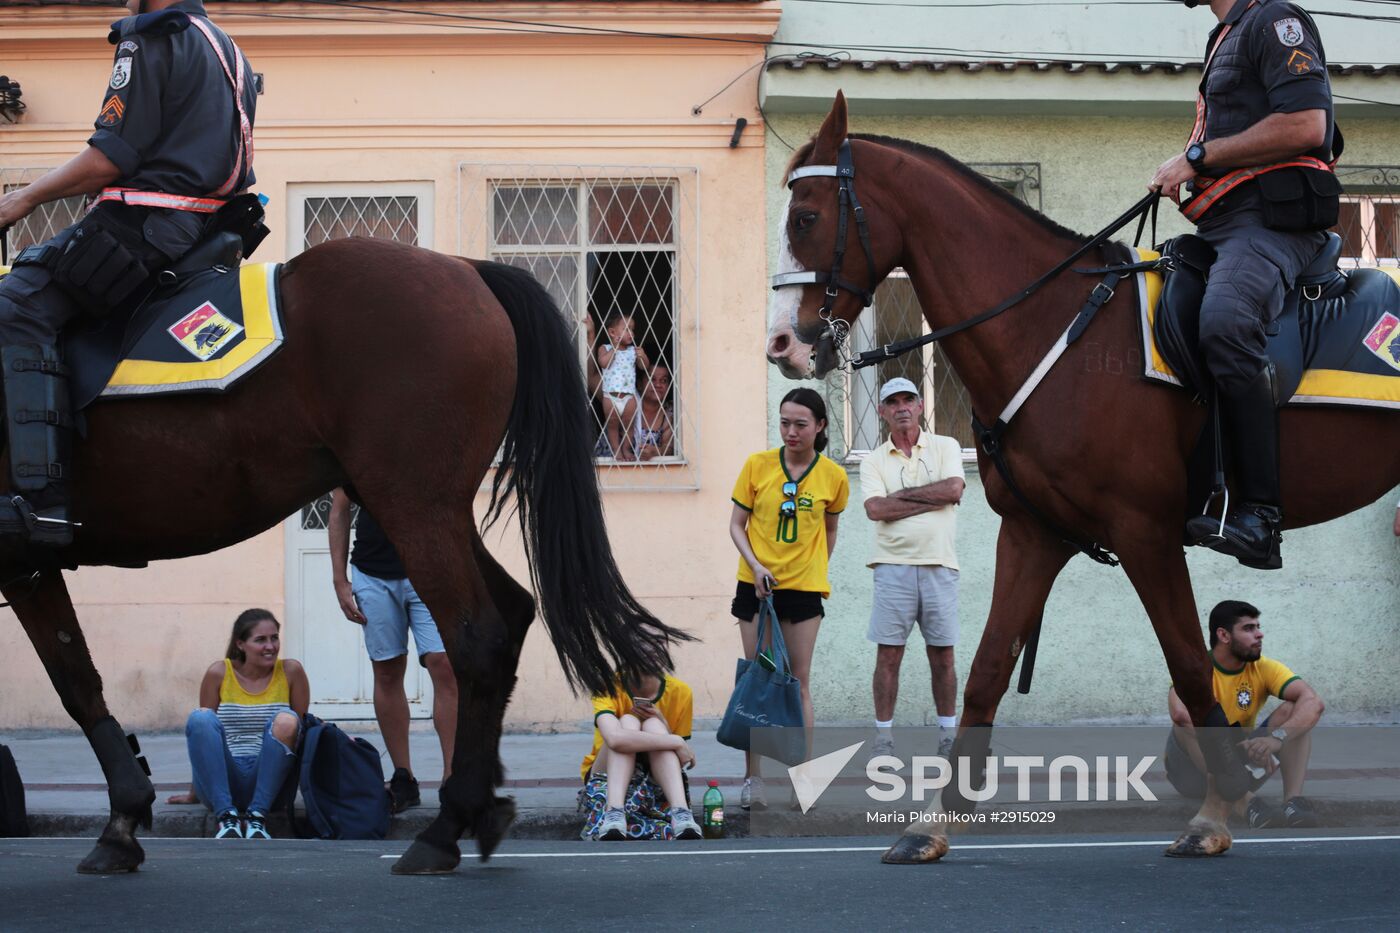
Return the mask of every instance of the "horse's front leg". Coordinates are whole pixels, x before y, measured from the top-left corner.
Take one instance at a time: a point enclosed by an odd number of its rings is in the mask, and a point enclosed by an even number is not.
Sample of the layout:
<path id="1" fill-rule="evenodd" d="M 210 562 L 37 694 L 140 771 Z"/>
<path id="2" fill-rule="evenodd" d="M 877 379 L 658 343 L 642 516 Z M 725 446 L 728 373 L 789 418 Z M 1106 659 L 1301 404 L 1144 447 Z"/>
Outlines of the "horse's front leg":
<path id="1" fill-rule="evenodd" d="M 127 741 L 124 731 L 109 713 L 103 697 L 101 679 L 94 666 L 60 570 L 44 570 L 34 585 L 26 581 L 4 587 L 4 593 L 34 646 L 67 712 L 86 734 L 108 782 L 111 817 L 93 851 L 78 865 L 79 872 L 104 874 L 135 871 L 144 859 L 144 852 L 134 834 L 138 823 L 150 829 L 155 790 Z"/>
<path id="2" fill-rule="evenodd" d="M 1233 845 L 1227 822 L 1230 803 L 1246 793 L 1248 774 L 1230 744 L 1231 737 L 1224 727 L 1228 724 L 1214 696 L 1210 658 L 1203 639 L 1184 553 L 1179 544 L 1171 542 L 1161 529 L 1171 527 L 1163 517 L 1161 525 L 1146 520 L 1139 532 L 1124 537 L 1134 544 L 1119 548 L 1119 557 L 1153 624 L 1176 692 L 1190 713 L 1208 772 L 1208 792 L 1198 812 L 1165 853 L 1177 857 L 1202 857 L 1222 854 Z"/>
<path id="3" fill-rule="evenodd" d="M 989 618 L 968 678 L 958 736 L 953 749 L 949 782 L 928 808 L 929 821 L 913 821 L 903 835 L 881 857 L 888 864 L 910 864 L 937 861 L 948 851 L 947 832 L 925 828 L 949 825 L 943 815 L 970 813 L 976 805 L 959 792 L 958 761 L 977 762 L 975 779 L 982 772 L 990 745 L 991 728 L 999 702 L 1005 693 L 1022 648 L 1040 617 L 1054 581 L 1074 551 L 1051 535 L 1033 518 L 1015 513 L 1004 519 L 999 533 L 993 598 Z M 979 789 L 982 781 L 974 779 L 968 788 Z"/>

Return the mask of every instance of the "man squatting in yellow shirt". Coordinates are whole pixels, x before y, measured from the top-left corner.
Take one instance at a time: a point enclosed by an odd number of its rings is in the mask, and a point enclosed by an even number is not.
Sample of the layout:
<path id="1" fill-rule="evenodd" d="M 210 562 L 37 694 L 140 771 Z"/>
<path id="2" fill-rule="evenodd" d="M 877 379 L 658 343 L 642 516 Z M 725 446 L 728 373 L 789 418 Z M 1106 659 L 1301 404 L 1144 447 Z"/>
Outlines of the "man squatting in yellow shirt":
<path id="1" fill-rule="evenodd" d="M 1263 638 L 1258 609 L 1242 601 L 1226 600 L 1213 607 L 1209 619 L 1209 643 L 1212 655 L 1214 696 L 1232 725 L 1242 727 L 1242 746 L 1252 768 L 1263 770 L 1255 789 L 1282 767 L 1285 804 L 1281 810 L 1250 794 L 1240 801 L 1251 828 L 1285 825 L 1292 827 L 1316 826 L 1316 816 L 1302 792 L 1311 746 L 1310 732 L 1324 711 L 1324 703 L 1314 690 L 1284 664 L 1261 655 Z M 1173 688 L 1169 690 L 1168 701 L 1173 728 L 1166 745 L 1165 764 L 1169 780 L 1183 797 L 1200 800 L 1206 794 L 1206 770 L 1189 713 Z M 1271 694 L 1283 701 L 1256 730 L 1255 721 Z"/>

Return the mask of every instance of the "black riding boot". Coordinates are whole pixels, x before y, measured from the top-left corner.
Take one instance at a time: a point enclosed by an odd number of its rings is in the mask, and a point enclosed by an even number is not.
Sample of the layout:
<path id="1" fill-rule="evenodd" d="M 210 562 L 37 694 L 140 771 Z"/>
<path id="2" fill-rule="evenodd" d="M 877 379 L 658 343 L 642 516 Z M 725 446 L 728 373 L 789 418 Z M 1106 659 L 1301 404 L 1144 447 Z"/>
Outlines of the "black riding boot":
<path id="1" fill-rule="evenodd" d="M 71 544 L 74 526 L 68 519 L 68 491 L 71 468 L 71 441 L 72 421 L 67 371 L 60 361 L 57 348 L 48 345 L 26 344 L 0 348 L 12 490 L 9 500 L 0 502 L 0 537 L 17 536 L 36 546 L 59 547 Z"/>
<path id="2" fill-rule="evenodd" d="M 1204 514 L 1187 522 L 1187 540 L 1194 544 L 1201 544 L 1235 557 L 1244 565 L 1258 569 L 1279 569 L 1282 565 L 1280 550 L 1281 538 L 1278 421 L 1273 365 L 1269 364 L 1238 394 L 1220 396 L 1221 414 L 1232 446 L 1235 486 L 1222 532 L 1219 519 Z"/>

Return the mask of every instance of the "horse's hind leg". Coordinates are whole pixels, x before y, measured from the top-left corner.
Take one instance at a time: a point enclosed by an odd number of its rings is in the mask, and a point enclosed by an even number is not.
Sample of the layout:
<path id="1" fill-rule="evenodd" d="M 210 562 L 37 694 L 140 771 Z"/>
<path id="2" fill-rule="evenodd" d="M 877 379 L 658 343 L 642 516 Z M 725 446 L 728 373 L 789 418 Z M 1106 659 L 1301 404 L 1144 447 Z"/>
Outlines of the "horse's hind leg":
<path id="1" fill-rule="evenodd" d="M 1005 517 L 999 534 L 993 598 L 987 623 L 966 684 L 960 728 L 952 755 L 950 781 L 928 809 L 933 822 L 912 821 L 903 835 L 883 854 L 882 861 L 888 864 L 911 864 L 937 861 L 948 851 L 946 832 L 928 830 L 946 813 L 970 813 L 974 804 L 958 795 L 957 763 L 964 758 L 971 762 L 985 762 L 990 745 L 991 728 L 999 702 L 1006 692 L 1021 649 L 1042 612 L 1053 582 L 1074 552 L 1028 516 L 1013 515 Z M 977 789 L 982 783 L 974 779 L 969 785 Z"/>
<path id="2" fill-rule="evenodd" d="M 111 812 L 109 821 L 92 852 L 77 867 L 82 873 L 114 873 L 135 871 L 144 859 L 144 852 L 134 836 L 137 822 L 150 829 L 155 790 L 129 745 L 121 727 L 109 713 L 103 697 L 101 679 L 94 667 L 60 570 L 44 570 L 32 588 L 28 580 L 4 586 L 3 591 L 34 646 L 67 712 L 86 734 L 107 779 Z"/>
<path id="3" fill-rule="evenodd" d="M 505 708 L 514 685 L 519 655 L 534 612 L 534 602 L 528 591 L 515 582 L 485 549 L 474 530 L 469 530 L 470 545 L 462 541 L 462 557 L 470 562 L 473 598 L 449 615 L 443 590 L 453 589 L 449 584 L 426 592 L 417 584 L 419 570 L 409 567 L 410 576 L 441 629 L 449 629 L 443 636 L 458 680 L 458 711 L 451 774 L 442 787 L 440 813 L 392 869 L 397 874 L 438 873 L 453 870 L 461 857 L 456 841 L 468 830 L 476 837 L 480 856 L 484 862 L 503 839 L 515 815 L 514 800 L 494 794 L 504 778 L 499 756 L 499 744 Z"/>

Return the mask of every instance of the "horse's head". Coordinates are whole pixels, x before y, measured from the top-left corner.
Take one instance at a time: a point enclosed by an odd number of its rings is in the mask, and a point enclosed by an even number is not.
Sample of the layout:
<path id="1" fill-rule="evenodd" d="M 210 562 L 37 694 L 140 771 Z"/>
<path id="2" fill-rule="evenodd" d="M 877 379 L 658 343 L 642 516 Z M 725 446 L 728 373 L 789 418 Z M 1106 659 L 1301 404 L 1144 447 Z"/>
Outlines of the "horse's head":
<path id="1" fill-rule="evenodd" d="M 847 104 L 840 91 L 813 142 L 799 149 L 790 164 L 787 182 L 792 194 L 782 219 L 778 265 L 770 307 L 766 355 L 789 378 L 821 377 L 838 365 L 838 352 L 856 318 L 872 298 L 874 289 L 896 264 L 901 248 L 900 232 L 887 205 L 880 204 L 874 184 L 857 184 L 852 146 L 860 146 L 864 158 L 877 152 L 879 147 L 847 140 Z M 869 178 L 870 163 L 863 161 L 860 181 Z"/>

